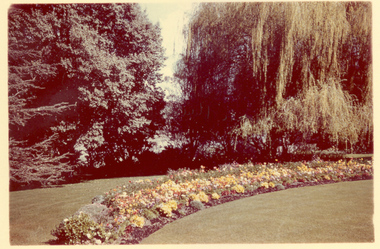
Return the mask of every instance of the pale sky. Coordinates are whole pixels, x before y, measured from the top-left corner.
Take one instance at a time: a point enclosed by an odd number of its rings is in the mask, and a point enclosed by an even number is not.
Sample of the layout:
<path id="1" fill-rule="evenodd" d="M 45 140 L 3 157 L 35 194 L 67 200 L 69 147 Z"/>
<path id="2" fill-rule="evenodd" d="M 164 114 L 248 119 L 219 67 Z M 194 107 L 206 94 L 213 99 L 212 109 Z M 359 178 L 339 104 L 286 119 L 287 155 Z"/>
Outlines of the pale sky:
<path id="1" fill-rule="evenodd" d="M 166 65 L 162 72 L 164 76 L 172 76 L 174 67 L 176 62 L 179 58 L 179 54 L 183 51 L 185 43 L 182 31 L 184 26 L 188 20 L 186 13 L 191 11 L 192 3 L 188 1 L 180 1 L 182 2 L 154 3 L 140 3 L 143 10 L 146 9 L 149 18 L 155 25 L 158 21 L 160 23 L 162 38 L 163 36 L 163 46 L 166 50 L 165 56 L 168 58 L 165 62 Z"/>

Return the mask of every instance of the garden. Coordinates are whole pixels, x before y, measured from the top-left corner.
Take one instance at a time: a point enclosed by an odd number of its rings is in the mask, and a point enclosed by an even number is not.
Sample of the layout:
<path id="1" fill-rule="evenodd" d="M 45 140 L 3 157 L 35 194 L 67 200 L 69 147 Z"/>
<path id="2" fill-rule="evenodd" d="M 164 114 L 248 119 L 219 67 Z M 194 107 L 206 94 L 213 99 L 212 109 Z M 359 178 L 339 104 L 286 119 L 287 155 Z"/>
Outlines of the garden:
<path id="1" fill-rule="evenodd" d="M 99 4 L 12 4 L 8 11 L 8 121 L 10 241 L 12 245 L 49 244 L 139 244 L 154 233 L 162 231 L 170 225 L 232 203 L 238 211 L 247 208 L 239 202 L 279 194 L 261 195 L 282 190 L 291 202 L 297 198 L 291 192 L 301 187 L 341 186 L 345 182 L 372 179 L 374 150 L 372 38 L 372 2 L 294 2 L 288 3 L 196 3 L 186 15 L 189 19 L 176 27 L 185 40 L 182 49 L 168 49 L 167 44 L 175 44 L 174 40 L 165 40 L 166 28 L 152 22 L 148 9 L 137 3 Z M 355 235 L 367 234 L 372 236 L 372 181 L 363 181 L 367 188 L 347 187 L 358 196 L 365 194 L 362 208 L 354 209 L 355 220 L 345 217 L 344 228 L 353 226 L 368 227 Z M 344 196 L 344 202 L 350 207 L 359 199 L 333 190 L 329 197 Z M 168 58 L 176 58 L 170 73 L 164 74 Z M 151 8 L 171 9 L 169 3 Z M 330 216 L 339 209 L 333 207 L 325 212 Z M 272 216 L 249 210 L 261 217 Z M 365 222 L 361 216 L 365 208 Z M 304 187 L 302 194 L 310 193 Z M 279 232 L 267 230 L 277 236 Z"/>
<path id="2" fill-rule="evenodd" d="M 340 160 L 335 162 L 319 160 L 306 162 L 268 163 L 255 164 L 250 162 L 243 164 L 233 163 L 207 169 L 203 166 L 194 170 L 187 169 L 169 170 L 165 176 L 149 179 L 143 179 L 127 182 L 121 186 L 117 186 L 102 195 L 94 197 L 91 204 L 82 207 L 73 215 L 64 219 L 52 232 L 56 239 L 55 244 L 137 244 L 147 237 L 167 224 L 203 209 L 246 197 L 292 188 L 349 181 L 373 179 L 373 171 L 372 160 L 367 160 L 361 159 Z"/>

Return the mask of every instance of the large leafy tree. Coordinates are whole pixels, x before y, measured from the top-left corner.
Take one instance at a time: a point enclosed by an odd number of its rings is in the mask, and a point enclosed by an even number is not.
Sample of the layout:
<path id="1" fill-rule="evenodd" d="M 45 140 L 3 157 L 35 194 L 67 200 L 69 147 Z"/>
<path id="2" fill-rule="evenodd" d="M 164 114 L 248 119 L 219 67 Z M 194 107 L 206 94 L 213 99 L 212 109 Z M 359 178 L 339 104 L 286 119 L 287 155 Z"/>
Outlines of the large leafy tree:
<path id="1" fill-rule="evenodd" d="M 267 137 L 262 141 L 273 150 L 285 136 L 292 135 L 293 142 L 301 136 L 306 142 L 315 139 L 320 145 L 331 146 L 333 142 L 341 146 L 347 142 L 354 144 L 359 141 L 359 137 L 371 140 L 372 128 L 372 98 L 371 20 L 371 3 L 331 3 L 202 3 L 195 10 L 186 32 L 188 40 L 187 50 L 177 67 L 177 76 L 181 81 L 185 98 L 182 111 L 190 116 L 181 123 L 192 139 L 199 142 L 224 136 L 225 144 L 230 146 L 235 144 L 227 134 L 233 134 L 233 140 L 242 138 L 259 144 L 251 139 L 257 135 Z M 349 121 L 357 118 L 359 113 L 364 124 Z M 236 124 L 235 130 L 230 128 Z"/>
<path id="2" fill-rule="evenodd" d="M 49 18 L 36 11 L 34 12 L 24 11 L 24 6 L 12 6 L 9 11 L 9 29 L 8 66 L 9 78 L 8 82 L 9 110 L 9 126 L 10 130 L 9 145 L 10 178 L 12 186 L 23 184 L 39 184 L 46 185 L 64 180 L 65 175 L 70 174 L 73 170 L 68 160 L 68 153 L 58 153 L 54 150 L 58 135 L 50 132 L 42 132 L 47 127 L 41 124 L 51 122 L 51 117 L 61 115 L 74 107 L 67 102 L 60 102 L 55 104 L 35 105 L 37 97 L 34 93 L 45 88 L 47 82 L 58 74 L 57 64 L 49 62 L 50 39 L 54 36 L 49 22 Z"/>
<path id="3" fill-rule="evenodd" d="M 73 162 L 98 167 L 113 163 L 137 160 L 140 153 L 147 145 L 147 138 L 153 135 L 163 122 L 160 112 L 164 106 L 163 95 L 155 85 L 162 79 L 158 72 L 164 60 L 159 27 L 150 23 L 146 15 L 137 4 L 70 4 L 66 5 L 14 5 L 9 10 L 9 64 L 10 140 L 26 141 L 24 147 L 32 146 L 50 138 L 49 150 L 54 151 L 48 155 L 53 159 L 71 152 Z M 23 166 L 16 162 L 12 164 L 10 169 Z M 41 167 L 36 165 L 33 170 L 38 171 Z"/>

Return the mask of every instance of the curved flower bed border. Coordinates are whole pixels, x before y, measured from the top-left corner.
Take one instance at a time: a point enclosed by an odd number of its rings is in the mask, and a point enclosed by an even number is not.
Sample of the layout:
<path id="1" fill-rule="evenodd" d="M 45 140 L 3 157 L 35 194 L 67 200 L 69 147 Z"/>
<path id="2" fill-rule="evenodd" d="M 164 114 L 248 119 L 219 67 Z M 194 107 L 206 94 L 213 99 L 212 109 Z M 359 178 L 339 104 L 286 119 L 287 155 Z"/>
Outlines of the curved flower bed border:
<path id="1" fill-rule="evenodd" d="M 355 160 L 334 162 L 322 161 L 302 162 L 282 164 L 255 164 L 250 163 L 241 165 L 235 163 L 216 167 L 212 170 L 206 171 L 204 166 L 197 170 L 180 169 L 176 171 L 169 170 L 167 175 L 163 178 L 151 180 L 141 180 L 127 183 L 123 186 L 114 188 L 105 194 L 104 204 L 109 208 L 109 216 L 113 217 L 113 221 L 106 224 L 99 224 L 87 229 L 92 230 L 100 230 L 96 238 L 85 231 L 87 237 L 79 243 L 86 244 L 138 244 L 142 240 L 169 223 L 194 213 L 201 209 L 247 197 L 286 189 L 334 183 L 344 181 L 366 180 L 373 178 L 373 172 L 372 161 L 359 160 Z M 75 244 L 61 239 L 63 243 Z"/>

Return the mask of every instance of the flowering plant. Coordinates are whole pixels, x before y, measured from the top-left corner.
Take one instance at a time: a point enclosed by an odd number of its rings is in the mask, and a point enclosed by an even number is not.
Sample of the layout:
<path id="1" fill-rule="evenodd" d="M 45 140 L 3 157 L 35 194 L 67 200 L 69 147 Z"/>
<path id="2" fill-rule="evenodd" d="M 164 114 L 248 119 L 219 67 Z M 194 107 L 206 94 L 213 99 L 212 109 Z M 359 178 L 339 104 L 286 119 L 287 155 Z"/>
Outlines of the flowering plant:
<path id="1" fill-rule="evenodd" d="M 198 170 L 180 169 L 176 171 L 171 170 L 168 175 L 155 179 L 132 181 L 112 189 L 105 194 L 105 202 L 114 216 L 115 224 L 109 224 L 117 230 L 123 225 L 130 224 L 125 229 L 131 226 L 142 228 L 146 224 L 146 220 L 152 219 L 158 215 L 169 218 L 173 216 L 173 211 L 178 210 L 180 206 L 191 203 L 207 204 L 212 200 L 217 200 L 232 193 L 239 195 L 258 189 L 262 191 L 270 191 L 277 186 L 278 190 L 298 183 L 317 183 L 322 181 L 337 182 L 345 180 L 353 180 L 371 178 L 373 174 L 372 161 L 355 160 L 345 161 L 341 160 L 336 162 L 293 162 L 284 164 L 276 163 L 252 164 L 254 163 L 224 165 L 208 170 L 203 166 Z"/>

